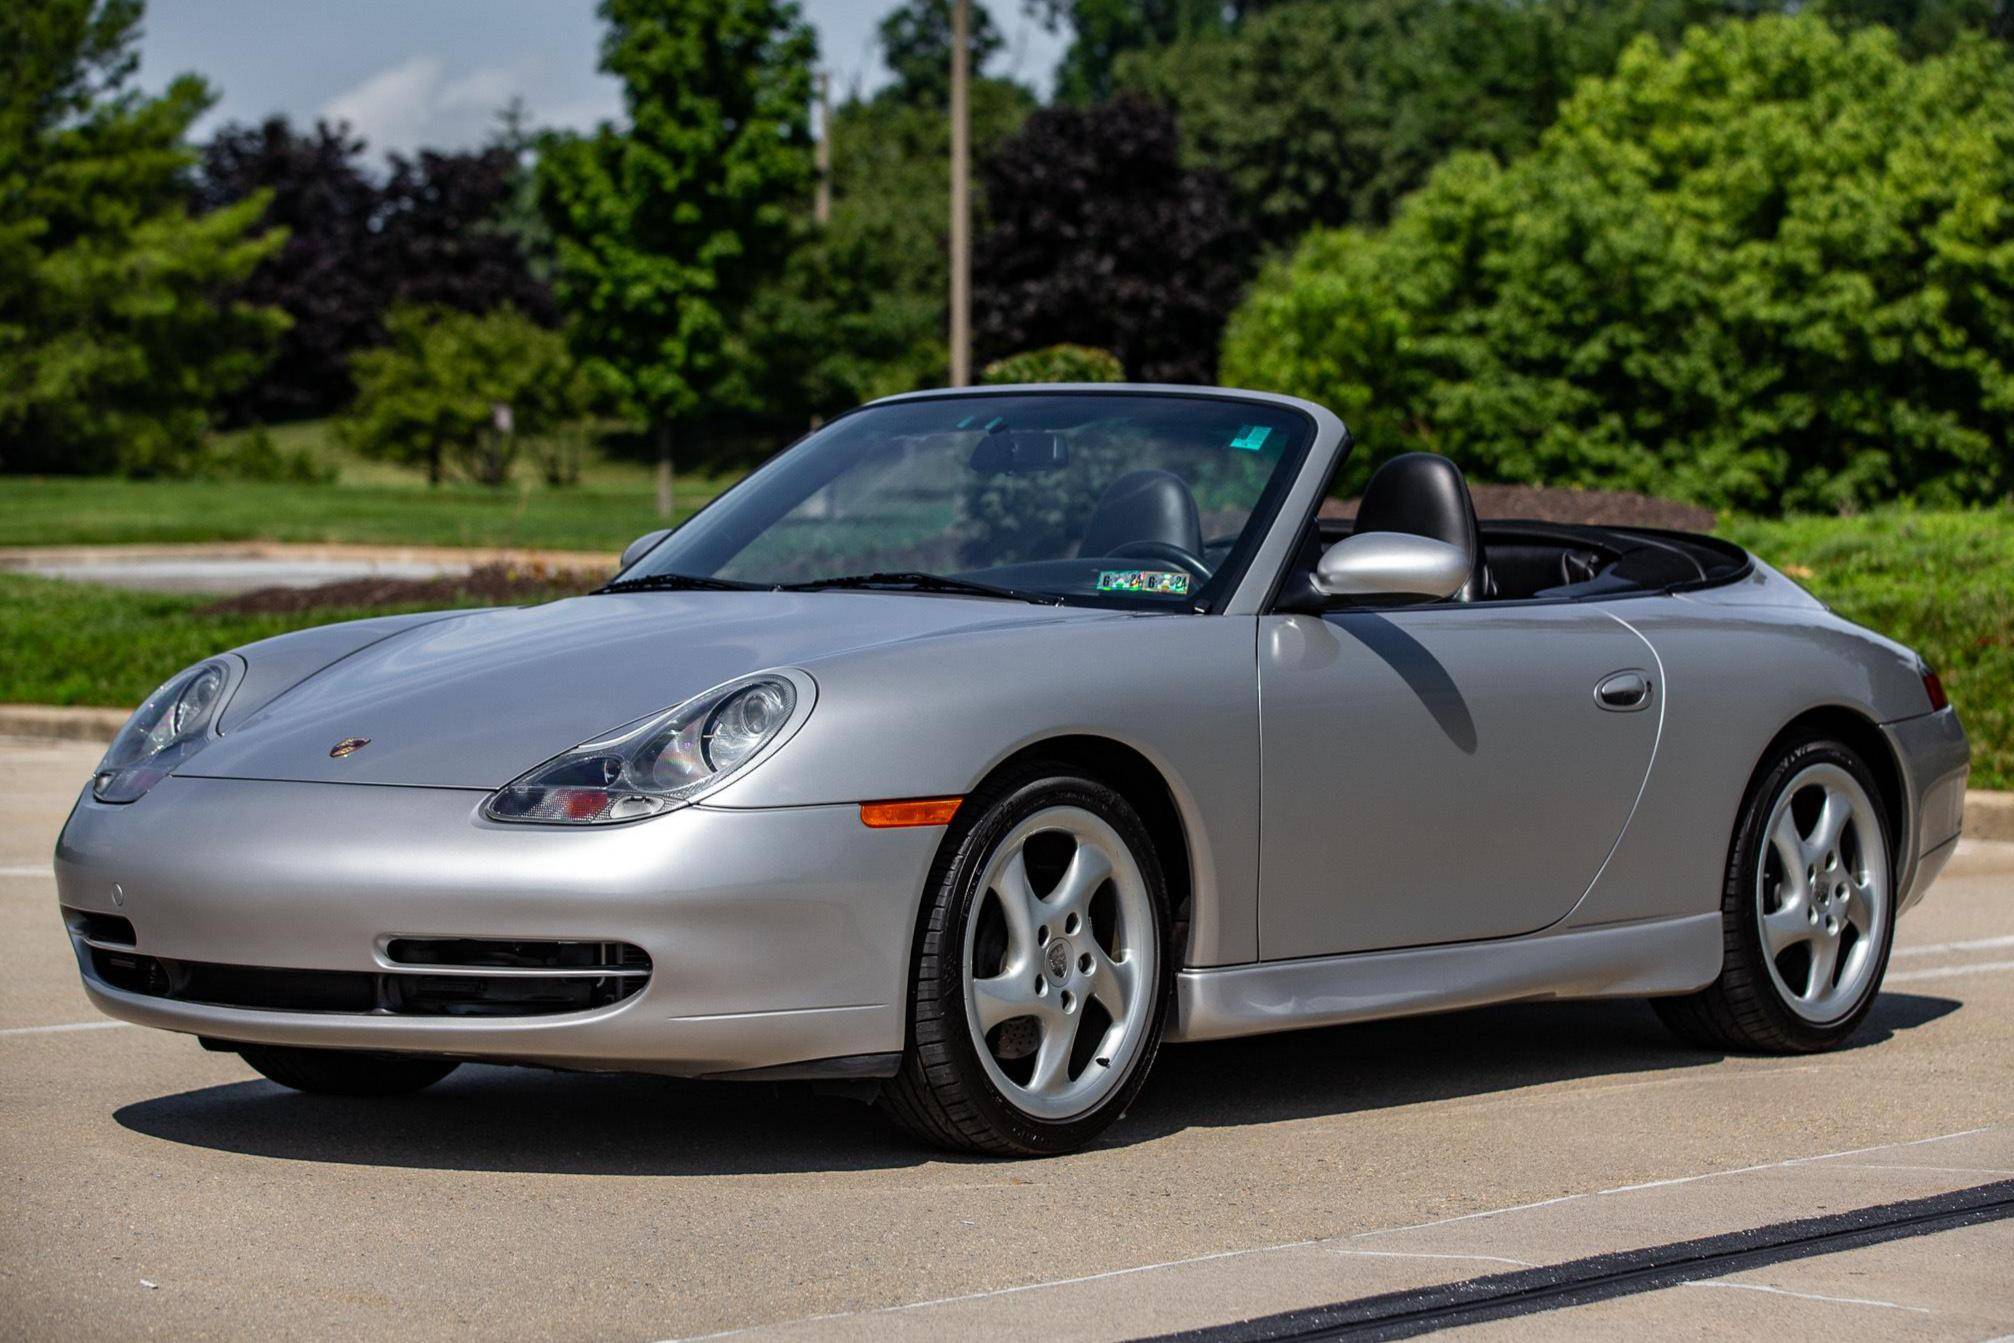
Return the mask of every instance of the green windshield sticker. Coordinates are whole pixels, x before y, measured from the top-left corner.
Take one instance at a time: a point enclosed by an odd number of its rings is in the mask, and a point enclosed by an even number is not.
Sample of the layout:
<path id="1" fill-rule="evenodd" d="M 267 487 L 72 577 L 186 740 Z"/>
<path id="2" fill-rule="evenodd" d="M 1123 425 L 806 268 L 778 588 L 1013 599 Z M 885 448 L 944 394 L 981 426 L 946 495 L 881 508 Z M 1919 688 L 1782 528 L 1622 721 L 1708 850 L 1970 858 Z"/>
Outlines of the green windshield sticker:
<path id="1" fill-rule="evenodd" d="M 1270 427 L 1263 425 L 1249 425 L 1241 427 L 1228 446 L 1235 450 L 1259 452 L 1270 434 Z"/>
<path id="2" fill-rule="evenodd" d="M 1099 571 L 1096 588 L 1100 592 L 1123 592 L 1182 596 L 1189 592 L 1191 577 L 1187 573 L 1166 571 Z"/>

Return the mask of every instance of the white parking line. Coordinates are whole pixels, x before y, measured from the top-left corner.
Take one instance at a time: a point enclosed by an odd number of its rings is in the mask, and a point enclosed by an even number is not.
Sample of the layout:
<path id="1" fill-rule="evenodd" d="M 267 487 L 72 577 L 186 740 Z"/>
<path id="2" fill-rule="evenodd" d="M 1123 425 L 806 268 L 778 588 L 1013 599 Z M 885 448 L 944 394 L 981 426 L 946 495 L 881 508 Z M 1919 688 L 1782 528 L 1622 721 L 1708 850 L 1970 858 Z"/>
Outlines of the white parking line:
<path id="1" fill-rule="evenodd" d="M 1909 945 L 1897 945 L 1891 954 L 1895 957 L 1904 957 L 1995 949 L 2014 946 L 2014 936 L 1997 937 L 1933 944 Z"/>
<path id="2" fill-rule="evenodd" d="M 128 1026 L 128 1022 L 109 1020 L 92 1021 L 0 1029 L 0 1036 L 17 1036 L 116 1028 Z"/>
<path id="3" fill-rule="evenodd" d="M 53 867 L 48 865 L 36 866 L 0 866 L 0 877 L 54 877 Z"/>
<path id="4" fill-rule="evenodd" d="M 695 1343 L 770 1330 L 818 1324 L 853 1317 L 900 1314 L 932 1307 L 961 1304 L 1059 1287 L 1065 1287 L 1271 1252 L 1317 1247 L 1341 1254 L 1362 1254 L 1323 1238 L 1252 1247 L 1129 1267 L 1076 1277 L 1026 1283 L 1008 1287 L 856 1311 L 845 1311 L 742 1327 L 684 1338 L 673 1343 Z M 1586 1192 L 1409 1225 L 1371 1230 L 1336 1239 L 1349 1241 L 1493 1217 L 1580 1200 L 1677 1185 L 1766 1170 L 1788 1168 L 1876 1152 L 1924 1146 L 1993 1131 L 1995 1124 L 1916 1140 L 1851 1149 Z"/>
<path id="5" fill-rule="evenodd" d="M 1928 1308 L 1872 1299 L 1841 1297 L 1795 1291 L 1770 1285 L 1722 1280 L 1694 1280 L 1680 1284 L 1686 1287 L 1748 1290 L 1791 1297 L 1818 1302 L 1876 1307 L 1927 1314 L 1935 1313 Z"/>
<path id="6" fill-rule="evenodd" d="M 1907 982 L 1948 977 L 1972 973 L 2014 969 L 2014 960 L 1984 962 L 1903 972 L 1886 976 L 1885 983 Z"/>

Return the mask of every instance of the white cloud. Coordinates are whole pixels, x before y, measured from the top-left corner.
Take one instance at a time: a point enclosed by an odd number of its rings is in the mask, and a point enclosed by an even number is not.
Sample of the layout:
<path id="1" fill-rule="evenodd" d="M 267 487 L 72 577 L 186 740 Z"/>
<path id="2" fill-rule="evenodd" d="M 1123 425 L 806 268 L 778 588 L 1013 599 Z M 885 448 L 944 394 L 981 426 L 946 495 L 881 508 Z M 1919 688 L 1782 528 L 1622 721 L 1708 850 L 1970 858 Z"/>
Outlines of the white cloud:
<path id="1" fill-rule="evenodd" d="M 381 71 L 329 99 L 319 112 L 326 120 L 347 122 L 375 153 L 396 152 L 410 154 L 421 148 L 462 149 L 479 146 L 495 128 L 496 114 L 515 96 L 525 96 L 534 125 L 583 128 L 620 113 L 620 100 L 613 81 L 598 80 L 594 97 L 543 108 L 537 92 L 544 86 L 538 60 L 481 67 L 450 77 L 440 59 L 420 55 Z"/>
<path id="2" fill-rule="evenodd" d="M 380 72 L 330 99 L 320 110 L 320 116 L 331 121 L 346 122 L 377 151 L 413 149 L 425 139 L 443 71 L 440 61 L 427 57 L 416 57 Z"/>

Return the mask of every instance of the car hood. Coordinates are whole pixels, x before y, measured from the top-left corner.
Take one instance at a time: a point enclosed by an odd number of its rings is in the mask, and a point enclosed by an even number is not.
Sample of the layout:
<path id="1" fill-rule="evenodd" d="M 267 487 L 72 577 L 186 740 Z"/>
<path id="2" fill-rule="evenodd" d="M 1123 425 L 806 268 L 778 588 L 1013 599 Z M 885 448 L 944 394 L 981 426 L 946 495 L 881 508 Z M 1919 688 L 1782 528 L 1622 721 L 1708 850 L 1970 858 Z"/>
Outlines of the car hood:
<path id="1" fill-rule="evenodd" d="M 1016 625 L 1113 617 L 1111 612 L 944 596 L 862 593 L 693 592 L 607 594 L 447 618 L 401 631 L 337 660 L 279 695 L 190 759 L 178 773 L 186 776 L 493 789 L 565 750 L 741 675 L 781 666 L 806 667 L 852 651 Z M 368 745 L 339 760 L 330 749 L 347 738 L 368 738 Z"/>

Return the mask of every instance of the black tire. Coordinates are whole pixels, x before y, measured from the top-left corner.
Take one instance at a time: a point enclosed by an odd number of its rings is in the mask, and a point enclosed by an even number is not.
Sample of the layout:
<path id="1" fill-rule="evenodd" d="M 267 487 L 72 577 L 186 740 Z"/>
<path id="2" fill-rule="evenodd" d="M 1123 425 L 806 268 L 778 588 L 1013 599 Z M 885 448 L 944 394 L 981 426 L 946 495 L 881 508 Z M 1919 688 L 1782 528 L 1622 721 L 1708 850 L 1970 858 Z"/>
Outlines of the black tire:
<path id="1" fill-rule="evenodd" d="M 238 1050 L 245 1062 L 270 1080 L 297 1091 L 315 1094 L 367 1097 L 400 1095 L 419 1091 L 445 1078 L 460 1065 L 454 1060 L 351 1051 L 292 1047 L 247 1045 Z"/>
<path id="2" fill-rule="evenodd" d="M 924 897 L 912 967 L 907 1045 L 898 1075 L 883 1085 L 877 1104 L 895 1123 L 927 1142 L 950 1150 L 1004 1156 L 1052 1156 L 1080 1149 L 1124 1114 L 1145 1082 L 1160 1044 L 1172 991 L 1175 958 L 1165 877 L 1150 835 L 1133 807 L 1117 791 L 1070 766 L 1038 764 L 993 781 L 968 797 L 934 864 Z M 979 886 L 994 849 L 1022 820 L 1058 804 L 1082 808 L 1114 828 L 1138 865 L 1151 903 L 1156 968 L 1145 1031 L 1123 1077 L 1092 1110 L 1058 1121 L 1031 1116 L 1002 1094 L 981 1063 L 969 1029 L 964 987 L 965 926 L 985 892 Z"/>
<path id="3" fill-rule="evenodd" d="M 1879 785 L 1862 757 L 1843 741 L 1809 733 L 1780 741 L 1758 767 L 1745 797 L 1729 851 L 1722 890 L 1723 964 L 1716 981 L 1694 994 L 1653 1000 L 1653 1007 L 1666 1026 L 1684 1041 L 1717 1052 L 1784 1054 L 1814 1053 L 1837 1048 L 1855 1033 L 1875 1004 L 1892 946 L 1895 920 L 1895 841 Z M 1769 820 L 1788 783 L 1814 764 L 1834 764 L 1852 776 L 1873 802 L 1886 856 L 1887 907 L 1872 973 L 1856 1005 L 1836 1019 L 1815 1023 L 1791 1009 L 1768 968 L 1757 916 L 1756 874 Z"/>

